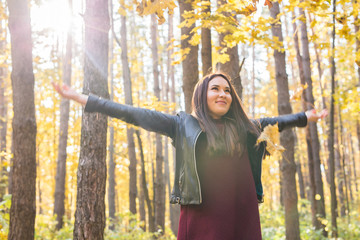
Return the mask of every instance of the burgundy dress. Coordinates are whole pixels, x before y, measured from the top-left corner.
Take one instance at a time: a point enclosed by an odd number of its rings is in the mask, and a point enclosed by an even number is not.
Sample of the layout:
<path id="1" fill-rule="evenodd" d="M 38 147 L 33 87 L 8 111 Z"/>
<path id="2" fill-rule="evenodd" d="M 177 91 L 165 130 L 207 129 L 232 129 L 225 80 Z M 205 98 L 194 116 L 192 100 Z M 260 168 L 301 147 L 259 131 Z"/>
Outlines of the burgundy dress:
<path id="1" fill-rule="evenodd" d="M 201 134 L 197 142 L 196 151 L 197 167 L 200 180 L 202 196 L 203 202 L 199 205 L 185 205 L 181 206 L 181 210 L 178 235 L 177 240 L 256 240 L 261 239 L 261 232 L 258 205 L 253 177 L 247 152 L 246 151 L 240 156 L 233 154 L 235 156 L 210 154 L 206 149 L 207 142 L 205 134 Z"/>

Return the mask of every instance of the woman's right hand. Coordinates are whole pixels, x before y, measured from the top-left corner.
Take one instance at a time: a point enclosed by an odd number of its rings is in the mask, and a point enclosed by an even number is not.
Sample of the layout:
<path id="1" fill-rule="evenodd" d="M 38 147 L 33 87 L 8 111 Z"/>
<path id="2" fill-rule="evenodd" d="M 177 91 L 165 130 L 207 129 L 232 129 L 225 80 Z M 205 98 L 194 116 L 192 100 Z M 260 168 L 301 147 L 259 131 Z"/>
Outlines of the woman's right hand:
<path id="1" fill-rule="evenodd" d="M 54 82 L 52 82 L 52 84 L 55 90 L 63 97 L 70 100 L 73 100 L 85 106 L 88 99 L 88 96 L 86 95 L 77 93 L 75 90 L 68 86 L 69 85 L 64 84 L 61 86 L 58 84 Z"/>

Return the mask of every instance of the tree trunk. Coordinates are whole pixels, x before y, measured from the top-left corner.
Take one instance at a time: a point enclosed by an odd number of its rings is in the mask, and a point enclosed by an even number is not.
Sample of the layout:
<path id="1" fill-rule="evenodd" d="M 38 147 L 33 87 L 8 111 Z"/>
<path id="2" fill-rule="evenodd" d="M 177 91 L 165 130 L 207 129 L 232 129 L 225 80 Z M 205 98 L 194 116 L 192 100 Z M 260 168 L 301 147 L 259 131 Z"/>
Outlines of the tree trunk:
<path id="1" fill-rule="evenodd" d="M 296 170 L 298 177 L 299 191 L 300 197 L 301 199 L 305 199 L 306 197 L 305 191 L 304 178 L 302 170 L 302 165 L 300 157 L 297 157 L 296 162 Z M 295 145 L 297 145 L 297 137 L 295 134 Z M 297 147 L 295 147 L 295 152 L 297 151 Z"/>
<path id="2" fill-rule="evenodd" d="M 343 191 L 344 183 L 342 174 L 341 161 L 340 148 L 337 131 L 336 130 L 334 135 L 335 141 L 335 151 L 334 155 L 335 159 L 335 167 L 337 182 L 338 189 L 339 195 L 340 211 L 340 215 L 341 217 L 345 216 L 346 208 L 345 204 L 344 189 Z"/>
<path id="3" fill-rule="evenodd" d="M 356 15 L 354 19 L 354 27 L 356 39 L 356 45 L 355 53 L 359 53 L 360 49 L 360 37 L 358 33 L 359 33 L 360 29 L 360 24 L 358 15 Z M 357 63 L 358 77 L 358 81 L 360 87 L 360 59 L 357 59 Z M 354 0 L 354 9 L 358 9 L 359 8 L 359 4 L 357 0 Z M 360 137 L 358 134 L 359 144 L 359 151 L 360 149 Z"/>
<path id="4" fill-rule="evenodd" d="M 220 70 L 228 74 L 229 75 L 234 86 L 236 91 L 240 98 L 242 98 L 242 90 L 243 88 L 241 83 L 240 70 L 239 58 L 238 49 L 238 45 L 233 46 L 235 47 L 230 48 L 228 47 L 226 52 L 229 56 L 229 61 L 224 64 L 220 64 Z M 227 32 L 219 34 L 219 38 L 220 46 L 223 48 L 227 47 L 225 42 L 224 39 L 226 35 L 231 34 L 230 32 Z M 222 5 L 227 3 L 227 0 L 220 0 L 218 3 Z M 230 16 L 230 13 L 222 13 L 226 16 Z"/>
<path id="5" fill-rule="evenodd" d="M 316 211 L 318 218 L 326 218 L 325 209 L 325 203 L 324 198 L 323 185 L 320 166 L 321 165 L 320 154 L 320 145 L 318 135 L 317 126 L 316 122 L 309 122 L 308 125 L 310 135 L 312 150 L 312 154 L 314 166 L 315 191 Z M 303 65 L 305 82 L 306 82 L 308 86 L 305 92 L 307 99 L 306 106 L 307 110 L 314 109 L 314 100 L 312 83 L 311 74 L 311 67 L 309 49 L 309 43 L 307 34 L 306 17 L 304 10 L 300 7 L 300 14 L 304 20 L 300 24 L 301 33 L 302 51 L 303 56 L 302 61 Z M 316 228 L 318 229 L 323 228 L 323 235 L 326 236 L 325 225 L 318 221 L 317 220 Z"/>
<path id="6" fill-rule="evenodd" d="M 13 121 L 12 125 L 13 129 L 13 155 L 12 178 L 12 203 L 10 211 L 10 216 L 9 239 L 20 239 L 25 240 L 34 238 L 34 229 L 36 209 L 35 189 L 36 179 L 36 135 L 37 129 L 35 116 L 34 93 L 34 78 L 32 60 L 32 46 L 30 16 L 28 1 L 22 0 L 8 1 L 9 15 L 9 26 L 11 37 L 11 48 L 12 70 L 11 76 L 13 93 Z"/>
<path id="7" fill-rule="evenodd" d="M 54 213 L 56 217 L 57 222 L 56 227 L 57 230 L 61 229 L 63 225 L 63 217 L 65 213 L 65 187 L 66 167 L 66 163 L 67 153 L 66 151 L 68 135 L 68 128 L 69 114 L 70 104 L 68 99 L 62 98 L 60 105 L 60 124 L 59 139 L 58 152 L 57 163 L 55 192 Z M 69 27 L 67 35 L 66 51 L 63 66 L 63 83 L 69 86 L 71 85 L 71 72 L 72 50 L 72 36 L 71 27 Z M 70 9 L 72 9 L 72 0 L 69 0 Z"/>
<path id="8" fill-rule="evenodd" d="M 187 113 L 191 113 L 191 105 L 192 97 L 195 85 L 198 81 L 199 76 L 198 63 L 198 46 L 194 46 L 190 45 L 188 41 L 192 38 L 193 35 L 192 30 L 195 28 L 195 24 L 190 27 L 181 27 L 181 35 L 184 36 L 186 35 L 190 37 L 181 40 L 181 49 L 189 48 L 190 50 L 186 57 L 182 62 L 183 82 L 183 90 L 185 98 L 185 109 Z M 191 1 L 185 0 L 179 0 L 180 18 L 180 22 L 184 21 L 183 13 L 186 11 L 193 11 Z"/>
<path id="9" fill-rule="evenodd" d="M 307 154 L 308 158 L 309 178 L 310 187 L 308 193 L 308 197 L 311 203 L 312 221 L 313 226 L 320 226 L 320 223 L 316 216 L 317 210 L 315 199 L 316 192 L 315 190 L 314 165 L 310 136 L 309 127 L 306 127 L 306 134 Z M 293 22 L 294 40 L 294 44 L 296 51 L 296 55 L 299 71 L 300 81 L 303 86 L 306 84 L 305 79 L 303 65 L 303 60 L 300 52 L 298 34 L 296 22 L 296 15 L 294 11 L 292 16 Z M 307 110 L 306 104 L 307 100 L 307 96 L 303 90 L 302 97 L 302 105 L 303 111 Z"/>
<path id="10" fill-rule="evenodd" d="M 165 225 L 165 189 L 163 167 L 164 158 L 163 155 L 162 137 L 160 134 L 156 134 L 156 170 L 154 188 L 155 193 L 154 197 L 155 205 L 155 225 L 157 229 L 161 229 L 164 233 L 165 229 L 164 227 Z M 153 59 L 154 88 L 154 93 L 157 100 L 161 100 L 160 94 L 159 77 L 159 60 L 158 56 L 157 35 L 158 30 L 157 29 L 157 23 L 156 18 L 153 13 L 151 16 L 151 35 L 152 43 L 151 47 Z"/>
<path id="11" fill-rule="evenodd" d="M 154 224 L 155 222 L 153 213 L 152 202 L 150 199 L 148 190 L 147 185 L 146 178 L 145 165 L 145 161 L 143 151 L 142 143 L 139 130 L 137 130 L 135 131 L 137 138 L 140 151 L 141 167 L 141 187 L 143 190 L 144 195 L 148 210 L 148 216 L 149 230 L 150 232 L 154 232 L 155 230 L 155 226 Z"/>
<path id="12" fill-rule="evenodd" d="M 356 128 L 357 132 L 358 144 L 358 150 L 360 153 L 360 122 L 358 119 L 357 121 Z"/>
<path id="13" fill-rule="evenodd" d="M 77 199 L 74 228 L 74 239 L 99 240 L 104 239 L 105 217 L 105 197 L 106 175 L 106 152 L 107 130 L 107 116 L 96 113 L 84 113 L 82 118 L 81 141 L 80 157 L 79 161 L 77 177 Z M 87 0 L 84 17 L 85 23 L 85 46 L 84 75 L 84 94 L 92 93 L 103 98 L 109 98 L 107 82 L 108 66 L 108 46 L 109 42 L 108 33 L 110 26 L 109 21 L 108 0 Z"/>
<path id="14" fill-rule="evenodd" d="M 346 209 L 346 212 L 348 215 L 349 218 L 350 210 L 349 204 L 348 189 L 348 177 L 347 179 L 348 174 L 345 170 L 346 166 L 345 159 L 345 143 L 343 138 L 344 134 L 343 125 L 342 121 L 341 108 L 340 103 L 338 103 L 338 114 L 339 118 L 340 136 L 340 147 L 339 147 L 342 164 L 342 168 L 341 169 L 343 177 L 345 190 Z"/>
<path id="15" fill-rule="evenodd" d="M 334 134 L 335 128 L 334 122 L 335 110 L 334 105 L 335 83 L 336 85 L 335 78 L 335 62 L 334 58 L 335 50 L 335 15 L 333 15 L 333 19 L 332 40 L 332 45 L 331 68 L 331 91 L 329 125 L 330 123 L 328 134 L 328 139 L 329 157 L 328 161 L 329 175 L 330 186 L 331 200 L 331 217 L 332 237 L 336 239 L 338 235 L 337 230 L 337 199 L 336 195 L 335 176 L 335 165 L 334 138 Z M 336 13 L 336 6 L 334 3 L 333 8 L 333 12 Z M 320 64 L 320 62 L 317 63 Z"/>
<path id="16" fill-rule="evenodd" d="M 137 185 L 136 158 L 134 138 L 134 128 L 127 128 L 127 133 L 128 153 L 130 162 L 129 169 L 130 180 L 129 181 L 129 209 L 132 214 L 136 214 L 136 207 Z M 131 76 L 128 59 L 127 48 L 127 39 L 126 20 L 126 16 L 121 16 L 121 38 L 120 42 L 122 51 L 121 54 L 122 67 L 123 71 L 124 84 L 125 100 L 125 104 L 129 105 L 133 105 L 132 94 L 132 89 Z"/>
<path id="17" fill-rule="evenodd" d="M 357 194 L 358 191 L 357 176 L 356 169 L 357 169 L 356 165 L 355 156 L 355 152 L 354 148 L 351 134 L 349 134 L 349 143 L 351 151 L 351 159 L 353 167 L 352 166 L 353 170 L 354 180 L 355 186 L 355 190 Z"/>
<path id="18" fill-rule="evenodd" d="M 108 172 L 108 198 L 109 224 L 109 229 L 114 230 L 115 228 L 115 211 L 116 213 L 115 200 L 116 195 L 115 192 L 115 188 L 116 184 L 115 179 L 115 172 L 114 149 L 114 127 L 110 125 L 109 130 L 109 149 Z M 114 82 L 113 65 L 114 53 L 113 55 L 114 49 L 114 32 L 113 9 L 113 4 L 112 0 L 110 0 L 109 3 L 110 10 L 111 32 L 111 37 L 109 43 L 109 51 L 110 55 L 109 60 L 110 66 L 109 70 L 110 78 L 110 99 L 113 100 L 114 96 Z"/>
<path id="19" fill-rule="evenodd" d="M 211 72 L 212 66 L 212 55 L 211 34 L 211 29 L 207 27 L 203 27 L 202 29 L 201 27 L 201 45 L 202 45 L 201 49 L 202 69 L 202 75 L 204 76 Z M 210 16 L 211 11 L 210 0 L 207 0 L 202 2 L 203 12 L 205 15 Z"/>
<path id="20" fill-rule="evenodd" d="M 292 129 L 288 129 L 281 132 L 280 137 L 280 143 L 286 149 L 283 153 L 283 157 L 281 161 L 281 169 L 283 193 L 285 212 L 286 238 L 293 240 L 300 239 L 299 218 L 297 206 L 298 199 L 297 198 L 297 193 L 295 176 L 296 172 L 296 166 L 294 156 L 294 134 Z M 285 52 L 280 50 L 274 50 L 274 56 L 276 72 L 276 81 L 278 93 L 278 111 L 279 115 L 291 114 L 292 112 L 289 93 L 288 80 L 286 69 Z M 282 28 L 281 22 L 277 22 L 272 24 L 271 30 L 274 38 L 276 38 L 283 43 Z M 279 7 L 279 3 L 275 2 L 270 10 L 271 18 L 276 19 L 280 13 Z"/>
<path id="21" fill-rule="evenodd" d="M 7 110 L 7 106 L 8 102 L 5 93 L 7 86 L 6 80 L 7 76 L 7 67 L 3 65 L 0 69 L 0 152 L 6 153 L 6 148 L 7 144 L 6 140 L 7 132 L 7 123 L 8 119 Z M 8 183 L 8 177 L 7 170 L 4 163 L 7 161 L 5 156 L 1 156 L 0 159 L 0 201 L 2 201 L 4 196 L 6 192 L 6 187 Z M 6 47 L 7 43 L 6 39 L 6 30 L 3 26 L 6 20 L 0 20 L 0 55 L 6 55 Z"/>
<path id="22" fill-rule="evenodd" d="M 169 50 L 168 51 L 168 62 L 167 64 L 168 68 L 167 70 L 168 84 L 172 83 L 171 84 L 171 88 L 167 89 L 170 93 L 170 98 L 172 103 L 176 104 L 175 95 L 175 80 L 174 67 L 171 63 L 171 57 L 173 50 L 171 49 Z M 178 233 L 179 222 L 180 212 L 180 208 L 179 206 L 174 204 L 170 204 L 170 215 L 171 229 L 176 237 Z M 168 40 L 170 43 L 170 41 L 173 37 L 173 15 L 169 15 L 169 25 Z M 168 182 L 168 188 L 169 194 L 171 194 L 170 175 L 170 166 L 168 166 L 169 168 L 169 176 L 167 180 Z M 175 149 L 176 148 L 172 147 L 173 159 L 174 165 L 175 163 Z M 175 108 L 171 114 L 175 115 Z M 172 171 L 175 168 L 171 167 Z"/>

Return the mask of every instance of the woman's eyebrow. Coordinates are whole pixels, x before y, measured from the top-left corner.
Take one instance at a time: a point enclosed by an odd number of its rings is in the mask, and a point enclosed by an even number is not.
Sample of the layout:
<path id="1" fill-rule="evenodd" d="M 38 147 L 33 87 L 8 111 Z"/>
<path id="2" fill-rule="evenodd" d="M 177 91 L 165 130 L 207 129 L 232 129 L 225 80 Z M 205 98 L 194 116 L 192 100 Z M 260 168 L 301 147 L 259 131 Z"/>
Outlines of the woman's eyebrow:
<path id="1" fill-rule="evenodd" d="M 220 87 L 220 85 L 214 84 L 212 85 L 210 86 L 212 87 Z M 225 89 L 230 89 L 230 87 L 226 86 Z"/>

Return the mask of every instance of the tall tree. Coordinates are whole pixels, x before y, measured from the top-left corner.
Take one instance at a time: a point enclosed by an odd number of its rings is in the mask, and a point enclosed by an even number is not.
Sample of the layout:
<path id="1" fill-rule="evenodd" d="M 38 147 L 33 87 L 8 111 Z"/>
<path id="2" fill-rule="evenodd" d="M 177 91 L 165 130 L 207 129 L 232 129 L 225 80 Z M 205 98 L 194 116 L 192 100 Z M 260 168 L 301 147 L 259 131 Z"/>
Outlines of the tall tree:
<path id="1" fill-rule="evenodd" d="M 295 176 L 296 172 L 296 166 L 294 156 L 294 147 L 295 137 L 292 129 L 282 130 L 280 137 L 280 143 L 286 149 L 283 153 L 283 157 L 281 161 L 282 188 L 285 211 L 286 239 L 297 240 L 295 239 L 300 239 L 299 216 L 297 206 L 298 199 L 297 198 L 297 193 Z M 290 114 L 293 112 L 290 104 L 290 100 L 288 83 L 288 79 L 286 71 L 286 67 L 285 52 L 283 46 L 274 50 L 274 56 L 276 72 L 276 81 L 278 93 L 278 111 L 279 115 Z M 270 10 L 271 17 L 277 20 L 271 26 L 273 37 L 278 39 L 282 44 L 283 42 L 282 27 L 280 17 L 279 3 L 275 2 Z"/>
<path id="2" fill-rule="evenodd" d="M 335 162 L 335 169 L 337 182 L 338 192 L 339 194 L 340 216 L 343 217 L 345 216 L 346 209 L 345 200 L 344 185 L 344 181 L 341 163 L 341 158 L 340 147 L 339 142 L 338 131 L 336 128 L 334 136 L 335 139 L 334 144 L 334 148 L 335 154 L 334 152 Z"/>
<path id="3" fill-rule="evenodd" d="M 116 184 L 115 179 L 115 172 L 114 149 L 114 127 L 110 124 L 109 131 L 109 148 L 108 171 L 108 207 L 110 224 L 109 225 L 109 229 L 114 230 L 115 228 L 115 214 L 116 210 L 115 201 L 115 188 Z M 109 60 L 110 68 L 109 66 L 110 84 L 110 99 L 113 100 L 114 96 L 114 75 L 113 71 L 114 65 L 113 61 L 114 57 L 114 31 L 113 8 L 113 4 L 112 0 L 110 0 L 109 3 L 110 10 L 111 32 L 111 36 L 109 40 Z"/>
<path id="4" fill-rule="evenodd" d="M 335 110 L 334 106 L 335 82 L 335 55 L 334 57 L 335 51 L 335 24 L 336 0 L 333 0 L 333 14 L 334 12 L 333 18 L 332 41 L 332 45 L 331 66 L 331 85 L 330 108 L 330 117 L 329 124 L 330 124 L 328 132 L 328 140 L 329 156 L 328 160 L 329 174 L 330 185 L 331 203 L 331 219 L 332 237 L 337 238 L 338 234 L 337 233 L 337 200 L 336 196 L 335 175 L 335 163 L 334 140 L 334 129 L 335 131 L 334 120 Z M 317 63 L 320 64 L 320 62 Z"/>
<path id="5" fill-rule="evenodd" d="M 156 170 L 154 186 L 154 200 L 155 204 L 154 208 L 155 212 L 155 228 L 160 228 L 163 232 L 165 229 L 165 189 L 163 167 L 164 158 L 163 153 L 163 149 L 162 136 L 157 133 L 156 136 Z M 159 101 L 161 100 L 160 93 L 159 67 L 158 47 L 157 40 L 157 23 L 156 18 L 153 13 L 151 16 L 151 48 L 153 60 L 154 91 L 155 96 Z"/>
<path id="6" fill-rule="evenodd" d="M 211 70 L 212 66 L 212 52 L 211 35 L 211 31 L 210 26 L 203 26 L 201 29 L 201 49 L 202 69 L 202 75 L 205 76 Z M 202 1 L 202 10 L 205 16 L 205 19 L 210 16 L 211 10 L 211 1 L 209 0 L 205 0 L 207 1 Z"/>
<path id="7" fill-rule="evenodd" d="M 220 66 L 221 70 L 229 75 L 234 85 L 236 91 L 240 98 L 242 98 L 242 90 L 243 88 L 241 83 L 240 70 L 239 58 L 238 49 L 238 45 L 231 47 L 228 46 L 225 37 L 231 33 L 227 31 L 219 34 L 219 38 L 220 46 L 223 48 L 227 48 L 226 52 L 229 56 L 229 61 L 228 61 Z M 218 4 L 222 5 L 226 4 L 229 0 L 220 0 Z M 221 13 L 226 16 L 230 16 L 233 14 L 228 12 L 226 12 Z"/>
<path id="8" fill-rule="evenodd" d="M 325 206 L 323 186 L 322 176 L 320 167 L 321 163 L 320 154 L 320 146 L 318 134 L 317 126 L 316 122 L 310 122 L 308 125 L 310 135 L 312 150 L 313 167 L 314 171 L 315 189 L 316 213 L 319 218 L 326 218 L 325 210 Z M 313 109 L 315 102 L 313 92 L 313 87 L 311 75 L 311 66 L 309 48 L 309 42 L 307 32 L 306 16 L 304 11 L 301 7 L 299 9 L 302 20 L 300 26 L 301 33 L 302 53 L 302 62 L 304 71 L 304 75 L 305 81 L 308 87 L 305 90 L 306 98 L 307 102 L 307 110 Z M 323 228 L 323 234 L 326 235 L 325 226 L 319 221 L 317 221 L 316 228 L 318 229 Z"/>
<path id="9" fill-rule="evenodd" d="M 359 34 L 360 28 L 360 20 L 358 15 L 355 15 L 354 20 L 354 27 L 356 39 L 355 52 L 356 53 L 359 55 L 360 49 L 360 38 Z M 357 61 L 357 67 L 358 77 L 359 87 L 360 85 L 360 60 L 358 56 Z M 354 9 L 358 9 L 359 8 L 359 4 L 358 0 L 353 0 L 353 7 Z M 360 134 L 359 136 L 358 134 L 358 139 L 360 140 Z M 360 147 L 360 142 L 359 140 L 359 149 Z"/>
<path id="10" fill-rule="evenodd" d="M 9 16 L 9 27 L 11 38 L 11 47 L 12 69 L 11 77 L 13 94 L 13 113 L 14 113 L 12 126 L 13 130 L 13 155 L 12 178 L 12 203 L 10 211 L 10 220 L 9 239 L 34 239 L 34 231 L 36 204 L 35 194 L 36 188 L 36 136 L 37 128 L 35 116 L 34 91 L 34 78 L 32 60 L 32 45 L 29 4 L 27 0 L 13 0 L 8 2 Z"/>
<path id="11" fill-rule="evenodd" d="M 95 113 L 84 113 L 82 119 L 80 156 L 77 175 L 77 197 L 74 230 L 74 239 L 92 239 L 100 240 L 104 238 L 105 218 L 105 197 L 106 175 L 106 152 L 107 130 L 107 116 Z M 84 17 L 85 23 L 85 38 L 84 85 L 84 94 L 94 94 L 103 98 L 109 98 L 107 82 L 108 68 L 108 48 L 109 41 L 108 32 L 110 28 L 108 5 L 108 0 L 87 0 Z"/>
<path id="12" fill-rule="evenodd" d="M 7 86 L 6 80 L 8 71 L 5 60 L 0 68 L 0 152 L 5 153 L 7 144 L 6 138 L 7 132 L 7 121 L 8 117 L 7 112 L 8 108 L 7 106 L 8 102 L 5 94 Z M 5 167 L 6 156 L 2 155 L 0 159 L 0 201 L 6 192 L 7 178 L 7 171 Z M 0 55 L 6 56 L 6 50 L 7 40 L 6 34 L 7 32 L 4 26 L 5 26 L 6 22 L 3 18 L 0 22 Z M 3 7 L 1 2 L 0 8 Z"/>
<path id="13" fill-rule="evenodd" d="M 189 43 L 189 39 L 191 39 L 194 34 L 195 23 L 189 27 L 183 26 L 181 29 L 181 36 L 188 36 L 188 38 L 181 38 L 181 50 L 189 49 L 189 51 L 182 63 L 183 83 L 183 90 L 185 98 L 185 109 L 188 114 L 191 110 L 191 104 L 193 91 L 195 86 L 198 81 L 199 77 L 198 62 L 198 45 L 194 46 Z M 186 12 L 194 11 L 190 0 L 179 0 L 180 22 L 184 22 L 184 18 L 183 14 Z"/>
<path id="14" fill-rule="evenodd" d="M 68 136 L 68 128 L 69 114 L 70 104 L 68 99 L 62 98 L 60 105 L 60 121 L 59 140 L 57 162 L 57 164 L 55 190 L 54 215 L 56 215 L 57 224 L 56 225 L 56 229 L 61 229 L 63 225 L 63 217 L 65 213 L 65 186 L 66 168 L 66 164 L 67 152 L 66 152 Z M 72 51 L 72 38 L 71 25 L 68 30 L 67 37 L 65 58 L 63 62 L 63 83 L 69 86 L 71 85 L 71 73 Z M 69 8 L 72 9 L 72 0 L 69 0 Z"/>
<path id="15" fill-rule="evenodd" d="M 141 170 L 141 183 L 140 183 L 144 196 L 147 205 L 148 211 L 148 218 L 149 230 L 150 232 L 154 232 L 155 231 L 155 227 L 154 223 L 155 223 L 153 211 L 152 202 L 150 199 L 148 190 L 147 185 L 146 178 L 145 165 L 145 161 L 143 152 L 143 148 L 139 130 L 136 130 L 135 132 L 137 137 L 139 149 L 140 150 Z"/>
<path id="16" fill-rule="evenodd" d="M 171 63 L 171 56 L 174 50 L 170 49 L 168 50 L 167 65 L 167 76 L 168 80 L 167 81 L 169 85 L 171 82 L 171 89 L 170 86 L 168 90 L 170 93 L 170 98 L 172 103 L 176 104 L 175 95 L 175 74 L 174 67 Z M 171 228 L 174 234 L 177 235 L 178 231 L 180 212 L 180 208 L 179 206 L 174 204 L 170 204 L 170 214 Z M 169 15 L 168 20 L 168 41 L 170 44 L 170 42 L 173 37 L 173 15 Z M 170 178 L 170 166 L 168 166 L 169 168 L 169 175 L 167 181 L 169 195 L 169 197 L 171 193 Z M 175 161 L 175 149 L 174 147 L 172 148 L 173 152 L 173 157 L 174 161 L 173 162 Z M 175 115 L 175 110 L 171 113 Z"/>
<path id="17" fill-rule="evenodd" d="M 125 104 L 129 105 L 133 105 L 132 92 L 131 74 L 128 59 L 127 37 L 126 16 L 122 14 L 121 19 L 121 36 L 120 40 L 121 52 L 121 58 L 123 74 L 124 82 Z M 135 151 L 134 134 L 134 129 L 128 126 L 127 131 L 128 154 L 130 162 L 129 167 L 129 173 L 130 177 L 129 182 L 129 199 L 130 203 L 129 204 L 130 212 L 134 214 L 137 212 L 136 208 L 137 186 L 136 155 Z M 124 10 L 124 2 L 122 1 L 121 5 Z"/>
<path id="18" fill-rule="evenodd" d="M 355 15 L 354 24 L 355 36 L 356 36 L 355 54 L 356 52 L 358 57 L 360 50 L 360 38 L 359 34 L 360 30 L 360 20 L 358 15 Z M 356 123 L 357 134 L 358 142 L 358 148 L 360 152 L 360 120 L 358 119 Z M 357 63 L 358 81 L 359 87 L 360 85 L 360 59 L 358 58 L 356 62 Z M 354 9 L 358 9 L 359 5 L 360 5 L 358 1 L 359 0 L 353 0 L 353 7 Z"/>
<path id="19" fill-rule="evenodd" d="M 315 198 L 316 193 L 315 188 L 314 167 L 312 149 L 310 133 L 308 127 L 306 127 L 306 135 L 307 155 L 308 159 L 309 177 L 309 185 L 310 187 L 308 193 L 308 199 L 310 200 L 311 204 L 312 222 L 313 226 L 320 226 L 320 223 L 317 217 L 317 214 Z M 296 15 L 294 10 L 292 13 L 293 26 L 294 38 L 293 36 L 294 41 L 294 45 L 296 52 L 296 57 L 298 65 L 300 81 L 302 86 L 306 85 L 303 66 L 303 57 L 301 56 L 299 44 L 297 24 L 296 23 Z M 302 93 L 302 105 L 303 111 L 307 110 L 306 104 L 307 102 L 307 97 L 304 90 Z"/>

